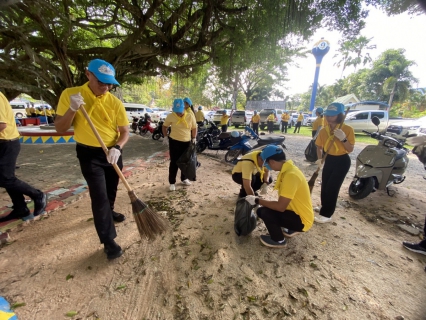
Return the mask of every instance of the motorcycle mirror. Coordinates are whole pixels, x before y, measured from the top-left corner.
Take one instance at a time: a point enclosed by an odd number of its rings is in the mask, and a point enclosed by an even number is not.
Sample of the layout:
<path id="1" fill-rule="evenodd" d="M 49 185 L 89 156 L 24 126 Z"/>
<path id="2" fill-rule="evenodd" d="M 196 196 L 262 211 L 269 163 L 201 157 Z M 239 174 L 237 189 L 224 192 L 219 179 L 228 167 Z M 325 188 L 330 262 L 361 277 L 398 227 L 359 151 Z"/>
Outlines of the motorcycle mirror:
<path id="1" fill-rule="evenodd" d="M 380 119 L 376 116 L 375 115 L 372 119 L 373 124 L 377 126 L 381 125 L 380 124 Z"/>

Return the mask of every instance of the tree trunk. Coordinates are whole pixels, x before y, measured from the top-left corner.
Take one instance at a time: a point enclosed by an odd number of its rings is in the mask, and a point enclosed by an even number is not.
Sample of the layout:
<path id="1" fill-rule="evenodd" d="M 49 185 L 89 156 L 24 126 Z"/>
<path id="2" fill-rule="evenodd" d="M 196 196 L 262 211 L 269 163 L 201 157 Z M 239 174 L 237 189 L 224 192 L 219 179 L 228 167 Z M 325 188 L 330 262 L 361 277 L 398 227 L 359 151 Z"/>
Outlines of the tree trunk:
<path id="1" fill-rule="evenodd" d="M 391 105 L 393 101 L 394 93 L 395 95 L 396 81 L 392 89 L 389 100 L 388 104 L 389 106 L 389 110 L 391 107 Z"/>

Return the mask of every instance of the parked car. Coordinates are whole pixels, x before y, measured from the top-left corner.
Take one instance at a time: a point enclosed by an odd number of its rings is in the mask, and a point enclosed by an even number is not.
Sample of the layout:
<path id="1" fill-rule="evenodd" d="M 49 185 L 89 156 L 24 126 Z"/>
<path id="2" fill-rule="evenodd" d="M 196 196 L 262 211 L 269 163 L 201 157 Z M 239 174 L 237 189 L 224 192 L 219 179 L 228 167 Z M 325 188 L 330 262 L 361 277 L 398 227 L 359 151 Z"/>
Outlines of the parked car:
<path id="1" fill-rule="evenodd" d="M 250 124 L 252 116 L 253 116 L 254 112 L 252 111 L 246 110 L 248 111 L 242 110 L 238 110 L 234 111 L 230 120 L 230 125 L 236 126 L 234 127 L 237 128 L 240 126 L 245 126 Z"/>
<path id="2" fill-rule="evenodd" d="M 25 108 L 27 108 L 27 102 L 21 101 L 19 102 L 15 101 L 11 101 L 10 104 L 12 108 L 13 113 L 14 111 L 15 118 L 26 118 L 26 112 Z"/>
<path id="3" fill-rule="evenodd" d="M 264 130 L 266 127 L 267 126 L 266 121 L 267 117 L 272 113 L 274 113 L 275 117 L 275 121 L 274 126 L 275 129 L 279 129 L 280 128 L 282 113 L 283 115 L 284 110 L 280 109 L 263 109 L 259 112 L 260 120 L 260 124 L 259 126 L 261 130 Z"/>
<path id="4" fill-rule="evenodd" d="M 205 119 L 208 121 L 213 121 L 213 115 L 217 112 L 213 111 L 203 111 L 205 116 Z"/>
<path id="5" fill-rule="evenodd" d="M 398 139 L 404 139 L 408 137 L 408 136 L 417 135 L 419 132 L 421 127 L 426 127 L 426 116 L 420 118 L 412 120 L 407 120 L 399 122 L 395 122 L 389 125 L 387 129 L 386 133 Z"/>
<path id="6" fill-rule="evenodd" d="M 168 114 L 172 113 L 172 111 L 162 111 L 160 112 L 159 113 L 160 117 L 159 119 L 160 121 L 164 121 Z"/>
<path id="7" fill-rule="evenodd" d="M 298 120 L 299 113 L 293 113 L 290 117 L 290 127 L 293 126 L 297 123 L 297 118 Z M 310 117 L 306 114 L 303 114 L 304 118 L 302 122 L 302 126 L 307 126 L 308 117 Z M 315 121 L 315 118 L 314 119 Z"/>
<path id="8" fill-rule="evenodd" d="M 378 117 L 380 121 L 379 130 L 380 133 L 385 133 L 387 128 L 388 122 L 388 112 L 384 110 L 364 110 L 352 112 L 347 115 L 345 120 L 345 124 L 349 125 L 354 129 L 355 133 L 360 133 L 364 130 L 371 132 L 377 131 L 377 127 L 373 123 L 371 120 L 374 116 Z"/>
<path id="9" fill-rule="evenodd" d="M 130 122 L 132 122 L 134 116 L 135 117 L 143 117 L 147 112 L 149 116 L 150 115 L 152 122 L 157 122 L 161 119 L 160 118 L 159 114 L 154 112 L 153 110 L 145 105 L 141 104 L 131 103 L 123 103 L 126 110 L 126 113 Z"/>
<path id="10" fill-rule="evenodd" d="M 217 126 L 218 124 L 219 126 L 222 115 L 226 112 L 229 115 L 227 116 L 231 116 L 231 114 L 232 110 L 230 109 L 219 109 L 221 110 L 217 110 L 213 116 L 213 121 Z M 228 127 L 230 123 L 230 120 L 228 120 Z"/>

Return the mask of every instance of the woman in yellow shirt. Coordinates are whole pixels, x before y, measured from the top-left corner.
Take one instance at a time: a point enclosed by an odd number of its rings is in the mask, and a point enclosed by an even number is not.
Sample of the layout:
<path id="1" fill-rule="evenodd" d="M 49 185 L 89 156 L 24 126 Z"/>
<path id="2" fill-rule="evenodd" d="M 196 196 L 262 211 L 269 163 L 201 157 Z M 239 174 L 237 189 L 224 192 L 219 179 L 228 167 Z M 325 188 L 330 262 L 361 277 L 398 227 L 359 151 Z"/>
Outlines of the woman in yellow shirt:
<path id="1" fill-rule="evenodd" d="M 281 132 L 283 133 L 287 133 L 287 130 L 288 122 L 290 118 L 289 114 L 287 113 L 289 112 L 285 112 L 282 114 L 281 121 Z"/>
<path id="2" fill-rule="evenodd" d="M 259 131 L 258 131 L 260 119 L 260 117 L 255 109 L 254 114 L 251 120 L 252 124 L 253 131 L 258 135 L 259 135 Z"/>
<path id="3" fill-rule="evenodd" d="M 269 114 L 266 120 L 267 121 L 268 133 L 273 133 L 273 128 L 275 119 L 275 115 L 276 114 L 273 113 Z"/>
<path id="4" fill-rule="evenodd" d="M 345 109 L 343 104 L 334 102 L 325 109 L 324 115 L 327 121 L 327 125 L 321 129 L 316 140 L 317 152 L 318 157 L 317 164 L 320 165 L 323 157 L 324 151 L 327 153 L 322 173 L 321 194 L 321 208 L 319 213 L 319 217 L 315 217 L 315 222 L 320 223 L 325 223 L 330 222 L 335 210 L 339 192 L 345 178 L 350 168 L 351 162 L 349 155 L 354 149 L 355 137 L 353 128 L 347 125 L 343 124 L 344 118 L 344 113 Z"/>
<path id="5" fill-rule="evenodd" d="M 297 133 L 300 133 L 300 129 L 302 124 L 303 119 L 304 121 L 304 117 L 302 113 L 301 111 L 297 119 L 297 120 L 294 130 L 293 134 L 294 132 L 295 134 L 297 130 Z"/>
<path id="6" fill-rule="evenodd" d="M 226 112 L 225 110 L 221 118 L 220 123 L 222 132 L 227 132 L 228 122 L 228 121 L 230 117 Z"/>
<path id="7" fill-rule="evenodd" d="M 316 133 L 324 126 L 323 112 L 323 108 L 319 107 L 316 110 L 316 114 L 317 118 L 315 120 L 312 124 L 312 137 L 315 137 Z"/>

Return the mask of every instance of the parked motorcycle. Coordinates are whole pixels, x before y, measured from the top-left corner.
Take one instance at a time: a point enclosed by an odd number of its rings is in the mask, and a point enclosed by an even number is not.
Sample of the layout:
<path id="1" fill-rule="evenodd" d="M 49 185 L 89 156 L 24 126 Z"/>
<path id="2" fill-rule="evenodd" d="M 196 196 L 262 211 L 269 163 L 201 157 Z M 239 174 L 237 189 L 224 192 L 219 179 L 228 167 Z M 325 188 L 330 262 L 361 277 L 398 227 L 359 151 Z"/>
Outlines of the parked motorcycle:
<path id="1" fill-rule="evenodd" d="M 137 133 L 136 132 L 138 128 L 139 117 L 133 116 L 132 117 L 132 121 L 131 126 L 133 133 Z"/>
<path id="2" fill-rule="evenodd" d="M 260 138 L 249 126 L 245 126 L 246 133 L 242 135 L 240 140 L 235 144 L 230 147 L 228 152 L 225 155 L 225 162 L 234 162 L 241 154 L 244 155 L 249 152 L 255 149 L 269 144 L 280 145 L 285 149 L 284 140 L 285 142 L 285 136 L 269 135 L 265 137 Z M 255 144 L 250 143 L 250 140 L 256 140 Z"/>
<path id="3" fill-rule="evenodd" d="M 213 122 L 209 121 L 210 127 L 209 127 L 202 131 L 198 131 L 196 139 L 196 147 L 197 153 L 202 153 L 205 149 L 218 150 L 226 150 L 227 146 L 229 146 L 230 137 L 230 133 L 222 135 L 219 129 Z"/>
<path id="4" fill-rule="evenodd" d="M 159 140 L 161 136 L 163 139 L 164 137 L 162 130 L 163 125 L 164 121 L 159 121 L 156 127 L 152 133 L 152 139 L 155 140 Z"/>
<path id="5" fill-rule="evenodd" d="M 380 121 L 378 117 L 373 117 L 372 122 L 377 126 L 378 131 L 373 133 L 362 130 L 371 137 L 379 141 L 377 145 L 369 145 L 364 148 L 358 156 L 356 162 L 356 170 L 354 178 L 349 187 L 349 196 L 354 199 L 362 199 L 366 197 L 372 192 L 385 189 L 390 196 L 389 185 L 402 183 L 405 179 L 404 173 L 408 165 L 409 160 L 407 156 L 408 150 L 404 147 L 404 143 L 394 138 L 379 133 L 379 127 Z"/>
<path id="6" fill-rule="evenodd" d="M 152 127 L 151 124 L 150 118 L 147 119 L 147 120 L 142 123 L 140 123 L 140 127 L 138 124 L 139 134 L 142 136 L 146 135 L 147 132 L 153 133 L 155 129 L 155 127 Z"/>

